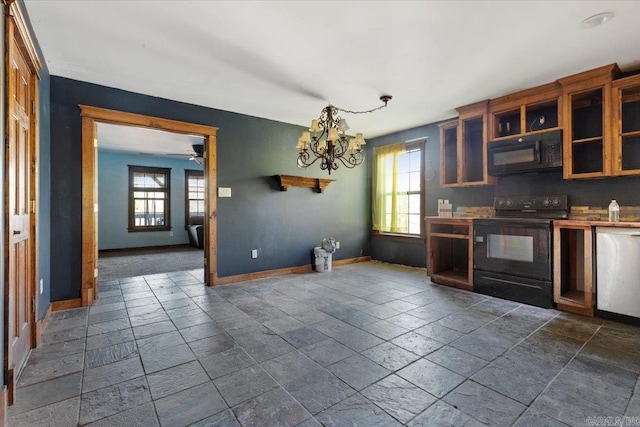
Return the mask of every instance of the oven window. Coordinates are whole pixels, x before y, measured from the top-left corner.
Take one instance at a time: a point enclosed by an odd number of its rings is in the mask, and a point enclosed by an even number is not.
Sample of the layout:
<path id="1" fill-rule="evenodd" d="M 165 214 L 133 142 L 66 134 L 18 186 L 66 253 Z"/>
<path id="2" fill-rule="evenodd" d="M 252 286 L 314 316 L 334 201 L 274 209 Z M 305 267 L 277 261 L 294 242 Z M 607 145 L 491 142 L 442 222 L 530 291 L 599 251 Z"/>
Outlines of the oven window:
<path id="1" fill-rule="evenodd" d="M 509 165 L 514 164 L 528 163 L 535 162 L 535 151 L 533 147 L 526 148 L 512 151 L 496 152 L 493 155 L 493 161 L 495 166 Z"/>
<path id="2" fill-rule="evenodd" d="M 533 263 L 534 261 L 534 236 L 528 236 L 512 235 L 488 234 L 487 255 L 489 259 L 493 258 Z"/>

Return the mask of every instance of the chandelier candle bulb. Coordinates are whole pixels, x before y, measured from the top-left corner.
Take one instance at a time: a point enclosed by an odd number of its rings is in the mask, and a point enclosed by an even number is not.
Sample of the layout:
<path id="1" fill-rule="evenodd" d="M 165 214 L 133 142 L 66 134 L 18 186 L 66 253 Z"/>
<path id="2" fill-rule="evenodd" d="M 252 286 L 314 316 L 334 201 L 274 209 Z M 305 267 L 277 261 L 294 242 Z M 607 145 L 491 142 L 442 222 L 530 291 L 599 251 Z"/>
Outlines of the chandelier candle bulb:
<path id="1" fill-rule="evenodd" d="M 311 126 L 309 130 L 313 132 L 314 132 L 314 136 L 316 135 L 318 131 L 320 131 L 319 125 L 319 121 L 317 119 L 313 119 L 312 122 Z"/>
<path id="2" fill-rule="evenodd" d="M 333 143 L 334 142 L 338 140 L 338 136 L 337 129 L 335 128 L 330 128 L 329 131 L 327 140 Z"/>

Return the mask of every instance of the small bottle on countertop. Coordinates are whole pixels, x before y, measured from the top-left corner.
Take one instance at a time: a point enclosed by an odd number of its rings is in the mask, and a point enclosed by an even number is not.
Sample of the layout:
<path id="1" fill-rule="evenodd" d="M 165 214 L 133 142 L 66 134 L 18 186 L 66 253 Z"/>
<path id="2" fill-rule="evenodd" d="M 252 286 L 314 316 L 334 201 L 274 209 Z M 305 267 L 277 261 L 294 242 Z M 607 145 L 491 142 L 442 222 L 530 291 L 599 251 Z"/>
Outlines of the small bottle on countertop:
<path id="1" fill-rule="evenodd" d="M 619 214 L 620 212 L 620 208 L 618 204 L 615 199 L 613 199 L 610 204 L 608 208 L 609 218 L 609 222 L 619 222 L 620 218 Z"/>

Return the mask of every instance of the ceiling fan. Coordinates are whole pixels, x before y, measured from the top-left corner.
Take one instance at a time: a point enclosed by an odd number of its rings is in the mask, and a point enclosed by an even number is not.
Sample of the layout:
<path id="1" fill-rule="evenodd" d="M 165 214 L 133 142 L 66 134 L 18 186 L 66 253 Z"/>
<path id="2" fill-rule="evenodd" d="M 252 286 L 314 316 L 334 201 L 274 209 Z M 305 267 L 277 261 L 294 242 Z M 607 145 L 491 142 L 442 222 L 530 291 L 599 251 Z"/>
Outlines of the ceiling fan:
<path id="1" fill-rule="evenodd" d="M 181 156 L 185 157 L 188 156 L 190 161 L 192 160 L 199 164 L 203 164 L 204 160 L 203 154 L 204 152 L 204 144 L 192 144 L 193 153 L 168 153 L 167 156 Z"/>

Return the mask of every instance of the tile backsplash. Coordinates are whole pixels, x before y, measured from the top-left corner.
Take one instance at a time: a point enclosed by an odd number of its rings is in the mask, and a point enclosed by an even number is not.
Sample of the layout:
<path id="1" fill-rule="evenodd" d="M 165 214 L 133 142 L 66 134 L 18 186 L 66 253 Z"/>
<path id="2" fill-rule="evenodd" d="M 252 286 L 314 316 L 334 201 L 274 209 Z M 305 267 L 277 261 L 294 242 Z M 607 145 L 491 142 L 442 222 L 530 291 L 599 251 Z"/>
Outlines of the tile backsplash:
<path id="1" fill-rule="evenodd" d="M 575 220 L 596 221 L 608 221 L 608 207 L 576 206 L 570 206 L 569 219 Z M 472 207 L 458 206 L 453 215 L 454 217 L 477 218 L 495 217 L 495 211 L 492 207 Z M 620 221 L 625 222 L 640 222 L 640 206 L 620 206 Z"/>
<path id="2" fill-rule="evenodd" d="M 569 219 L 576 220 L 601 221 L 608 221 L 608 207 L 575 206 L 570 206 Z M 625 222 L 635 222 L 640 221 L 640 206 L 620 206 L 620 221 Z"/>

